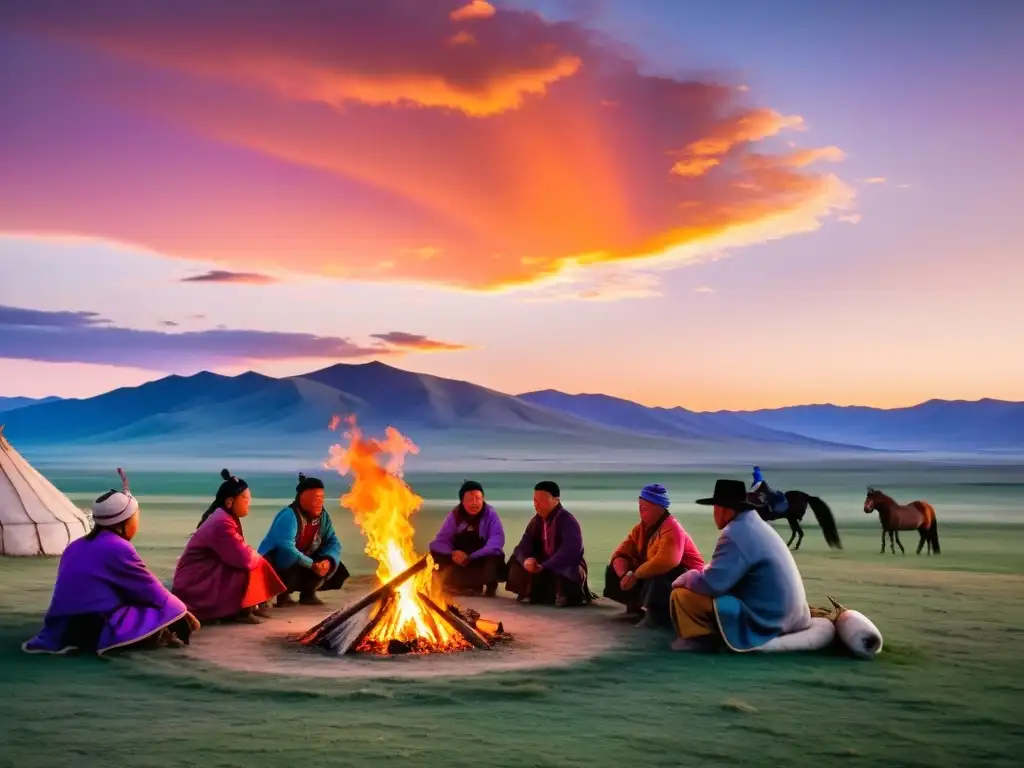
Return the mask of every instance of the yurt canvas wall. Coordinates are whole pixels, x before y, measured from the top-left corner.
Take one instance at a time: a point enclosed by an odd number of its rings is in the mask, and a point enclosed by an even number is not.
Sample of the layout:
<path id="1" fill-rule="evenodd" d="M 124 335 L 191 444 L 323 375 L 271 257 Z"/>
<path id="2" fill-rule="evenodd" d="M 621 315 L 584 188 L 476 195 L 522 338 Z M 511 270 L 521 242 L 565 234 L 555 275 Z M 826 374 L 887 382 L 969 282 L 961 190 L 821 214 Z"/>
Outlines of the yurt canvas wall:
<path id="1" fill-rule="evenodd" d="M 91 528 L 91 522 L 87 514 L 75 506 L 71 500 L 28 463 L 7 441 L 0 425 L 0 556 L 21 556 L 60 555 L 68 544 L 86 534 Z"/>

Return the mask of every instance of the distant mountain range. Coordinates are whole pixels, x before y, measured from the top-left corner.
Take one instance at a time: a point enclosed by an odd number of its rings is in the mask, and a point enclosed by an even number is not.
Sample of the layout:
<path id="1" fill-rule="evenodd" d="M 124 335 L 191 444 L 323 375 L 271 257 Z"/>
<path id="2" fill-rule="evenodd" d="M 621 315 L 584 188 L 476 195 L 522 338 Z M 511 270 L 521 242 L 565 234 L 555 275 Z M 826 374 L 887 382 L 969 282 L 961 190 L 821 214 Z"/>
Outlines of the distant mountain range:
<path id="1" fill-rule="evenodd" d="M 962 452 L 995 451 L 1024 452 L 1024 403 L 984 399 L 977 401 L 956 401 L 932 400 L 910 407 L 884 410 L 857 406 L 811 405 L 729 414 L 759 426 L 796 433 L 822 440 L 846 442 L 892 450 L 912 450 Z"/>
<path id="2" fill-rule="evenodd" d="M 318 461 L 337 438 L 326 431 L 332 415 L 355 414 L 360 425 L 375 434 L 391 423 L 424 448 L 417 464 L 462 466 L 467 460 L 495 468 L 546 461 L 578 465 L 764 463 L 773 460 L 878 456 L 879 451 L 923 451 L 957 453 L 996 451 L 1024 454 L 1024 403 L 932 401 L 913 408 L 890 410 L 809 406 L 764 411 L 699 413 L 682 408 L 653 408 L 605 395 L 572 395 L 550 390 L 512 396 L 466 382 L 409 372 L 374 361 L 366 364 L 340 364 L 298 376 L 279 379 L 251 372 L 231 377 L 205 372 L 190 376 L 174 376 L 84 399 L 0 398 L 7 436 L 29 455 L 80 461 L 130 452 L 153 463 L 193 459 L 205 465 L 216 456 L 270 460 L 306 456 Z"/>
<path id="3" fill-rule="evenodd" d="M 30 405 L 48 402 L 52 402 L 61 398 L 51 396 L 39 399 L 24 397 L 0 397 L 0 412 L 3 412 L 20 408 Z"/>

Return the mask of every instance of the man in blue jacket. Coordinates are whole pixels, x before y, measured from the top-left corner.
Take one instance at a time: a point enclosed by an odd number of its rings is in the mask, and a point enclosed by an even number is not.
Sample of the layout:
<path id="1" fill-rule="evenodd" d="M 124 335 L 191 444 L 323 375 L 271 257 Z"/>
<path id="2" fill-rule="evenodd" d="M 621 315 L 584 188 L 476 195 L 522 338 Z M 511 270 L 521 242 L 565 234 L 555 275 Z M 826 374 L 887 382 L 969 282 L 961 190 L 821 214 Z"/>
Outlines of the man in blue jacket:
<path id="1" fill-rule="evenodd" d="M 697 504 L 712 506 L 715 522 L 721 533 L 711 560 L 703 570 L 689 570 L 674 581 L 670 601 L 671 616 L 678 636 L 671 647 L 683 651 L 716 651 L 723 645 L 733 651 L 743 652 L 753 650 L 778 636 L 807 629 L 811 618 L 802 579 L 792 554 L 782 539 L 757 513 L 750 513 L 754 506 L 747 501 L 745 483 L 739 480 L 719 479 L 712 497 L 697 500 Z"/>
<path id="2" fill-rule="evenodd" d="M 349 573 L 341 560 L 341 545 L 335 533 L 330 516 L 324 507 L 324 485 L 321 480 L 299 473 L 295 501 L 277 514 L 257 551 L 271 563 L 288 590 L 277 597 L 276 607 L 289 607 L 296 604 L 289 593 L 299 591 L 301 605 L 324 605 L 315 592 L 341 588 Z"/>

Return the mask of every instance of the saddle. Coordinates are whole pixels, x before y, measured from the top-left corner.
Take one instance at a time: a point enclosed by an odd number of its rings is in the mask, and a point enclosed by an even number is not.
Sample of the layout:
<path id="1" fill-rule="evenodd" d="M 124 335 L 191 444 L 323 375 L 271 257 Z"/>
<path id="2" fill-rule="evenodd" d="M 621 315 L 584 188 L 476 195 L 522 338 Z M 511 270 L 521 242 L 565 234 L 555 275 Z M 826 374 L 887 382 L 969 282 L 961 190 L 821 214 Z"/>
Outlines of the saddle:
<path id="1" fill-rule="evenodd" d="M 789 504 L 784 492 L 774 490 L 769 488 L 761 494 L 766 503 L 767 514 L 762 513 L 762 517 L 769 520 L 778 519 L 785 516 L 788 511 Z"/>

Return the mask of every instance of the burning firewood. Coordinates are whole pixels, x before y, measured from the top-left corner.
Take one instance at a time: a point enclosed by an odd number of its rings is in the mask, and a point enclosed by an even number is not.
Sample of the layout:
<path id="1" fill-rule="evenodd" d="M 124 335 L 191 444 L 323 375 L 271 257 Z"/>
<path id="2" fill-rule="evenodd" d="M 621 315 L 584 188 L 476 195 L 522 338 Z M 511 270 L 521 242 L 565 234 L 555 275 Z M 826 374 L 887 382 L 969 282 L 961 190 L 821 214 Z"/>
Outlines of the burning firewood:
<path id="1" fill-rule="evenodd" d="M 427 566 L 427 556 L 424 556 L 411 566 L 352 605 L 335 612 L 305 633 L 298 641 L 304 645 L 312 645 L 322 640 L 328 633 L 344 624 L 351 618 L 364 609 L 372 606 L 383 598 L 389 595 L 400 585 Z"/>
<path id="2" fill-rule="evenodd" d="M 351 605 L 329 616 L 296 639 L 304 646 L 318 646 L 336 654 L 362 652 L 379 654 L 448 652 L 491 647 L 490 638 L 504 636 L 499 623 L 496 633 L 485 635 L 473 627 L 478 614 L 469 622 L 460 611 L 440 607 L 441 588 L 434 578 L 432 556 L 418 557 L 413 542 L 414 529 L 409 518 L 423 502 L 402 479 L 401 466 L 406 453 L 419 450 L 408 439 L 389 426 L 385 440 L 366 439 L 350 418 L 346 435 L 350 444 L 333 446 L 331 463 L 343 474 L 353 474 L 352 488 L 341 498 L 341 504 L 349 509 L 366 538 L 366 553 L 376 560 L 379 587 Z M 391 454 L 386 463 L 380 459 L 383 454 Z"/>
<path id="3" fill-rule="evenodd" d="M 422 592 L 417 594 L 422 602 L 427 604 L 429 608 L 439 615 L 450 625 L 460 633 L 465 639 L 477 648 L 486 649 L 490 648 L 489 642 L 471 626 L 455 613 L 450 610 L 443 610 L 428 596 Z"/>

